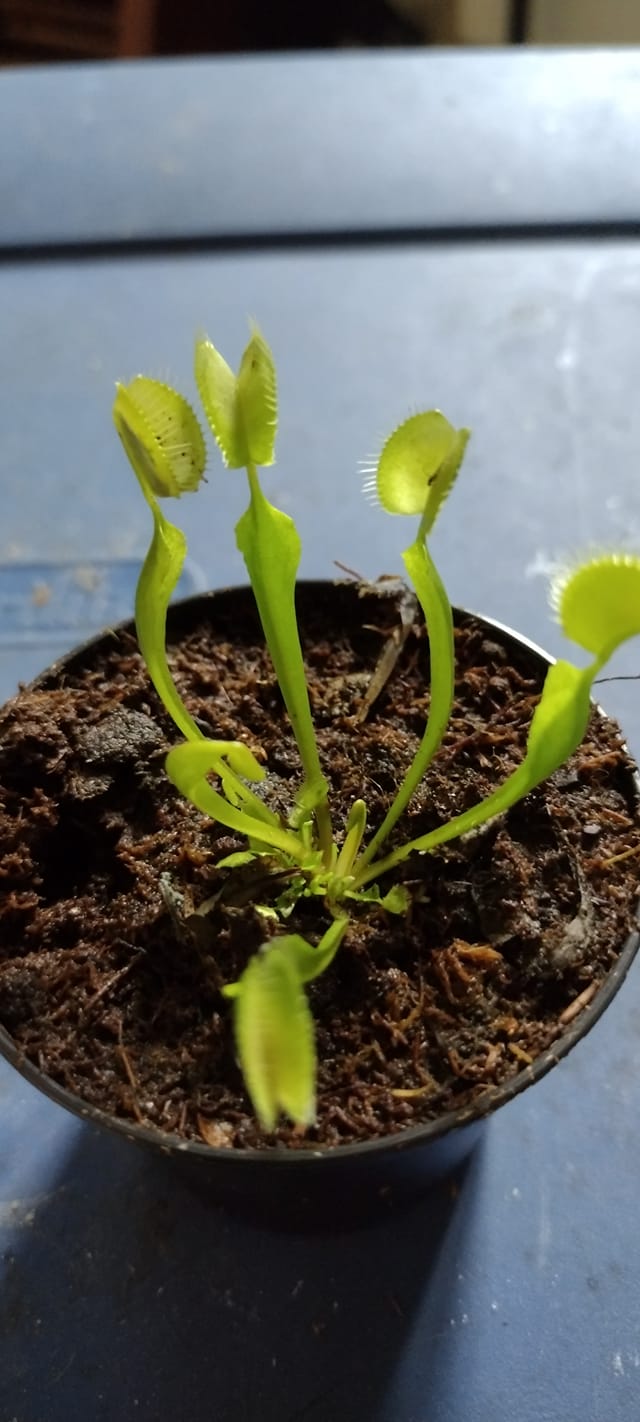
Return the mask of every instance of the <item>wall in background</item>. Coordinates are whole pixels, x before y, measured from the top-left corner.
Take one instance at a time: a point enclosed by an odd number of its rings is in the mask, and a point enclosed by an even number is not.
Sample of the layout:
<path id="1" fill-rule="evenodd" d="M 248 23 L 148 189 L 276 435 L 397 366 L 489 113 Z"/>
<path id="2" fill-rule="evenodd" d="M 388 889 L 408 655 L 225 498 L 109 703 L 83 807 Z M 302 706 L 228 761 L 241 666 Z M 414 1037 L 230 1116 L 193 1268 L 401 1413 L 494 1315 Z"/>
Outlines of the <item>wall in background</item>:
<path id="1" fill-rule="evenodd" d="M 485 45 L 501 44 L 509 41 L 512 12 L 512 0 L 478 0 L 457 0 L 457 3 L 449 4 L 447 8 L 455 12 L 454 29 L 454 39 L 460 42 Z"/>
<path id="2" fill-rule="evenodd" d="M 411 12 L 414 22 L 420 26 L 426 37 L 443 44 L 454 43 L 489 45 L 508 43 L 519 23 L 528 42 L 542 44 L 640 44 L 640 0 L 522 0 L 519 5 L 516 0 L 391 0 L 397 7 Z"/>
<path id="3" fill-rule="evenodd" d="M 529 0 L 528 38 L 531 42 L 558 44 L 592 43 L 596 44 L 627 43 L 640 43 L 640 3 L 636 0 Z"/>
<path id="4" fill-rule="evenodd" d="M 0 63 L 119 57 L 143 54 L 217 53 L 240 51 L 434 44 L 501 45 L 516 39 L 541 44 L 640 44 L 640 0 L 308 0 L 305 5 L 295 0 L 183 0 L 0 0 Z"/>

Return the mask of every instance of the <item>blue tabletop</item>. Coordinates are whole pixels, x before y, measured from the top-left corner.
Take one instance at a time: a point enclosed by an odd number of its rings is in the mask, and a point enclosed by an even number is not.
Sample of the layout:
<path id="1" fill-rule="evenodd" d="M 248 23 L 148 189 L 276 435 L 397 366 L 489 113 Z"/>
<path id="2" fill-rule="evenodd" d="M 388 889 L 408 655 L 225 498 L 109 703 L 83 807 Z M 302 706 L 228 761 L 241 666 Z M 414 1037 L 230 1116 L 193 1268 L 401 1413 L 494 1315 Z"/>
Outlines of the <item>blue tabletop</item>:
<path id="1" fill-rule="evenodd" d="M 1 141 L 0 274 L 0 690 L 3 695 L 85 635 L 128 614 L 149 531 L 146 511 L 109 425 L 113 382 L 143 369 L 190 390 L 193 334 L 203 327 L 231 358 L 240 355 L 250 314 L 272 342 L 280 373 L 281 432 L 268 490 L 299 521 L 308 576 L 331 576 L 337 558 L 369 576 L 397 570 L 408 527 L 368 507 L 361 495 L 357 465 L 405 413 L 432 403 L 474 430 L 466 469 L 443 517 L 435 552 L 454 600 L 508 621 L 556 652 L 561 640 L 546 611 L 546 577 L 556 562 L 596 544 L 640 547 L 638 355 L 640 343 L 640 209 L 636 155 L 640 56 L 629 54 L 353 56 L 175 63 L 2 74 L 0 78 Z M 267 1422 L 630 1422 L 640 1403 L 640 1252 L 636 1231 L 640 975 L 636 970 L 603 1021 L 563 1065 L 494 1120 L 465 1174 L 396 1216 L 341 1234 L 280 1234 L 231 1219 L 194 1194 L 173 1169 L 66 1116 L 1 1064 L 0 1422 L 69 1422 L 70 1418 Z M 210 499 L 183 508 L 190 545 L 183 590 L 241 580 L 231 529 L 244 497 L 240 482 L 212 461 Z M 625 681 L 602 689 L 640 752 L 637 684 Z M 618 657 L 618 672 L 638 670 L 637 647 Z"/>
<path id="2" fill-rule="evenodd" d="M 98 65 L 3 74 L 0 89 L 0 245 L 22 251 L 31 246 L 171 239 L 185 242 L 376 231 L 392 236 L 415 229 L 456 231 L 533 224 L 639 223 L 640 191 L 636 136 L 640 115 L 640 55 L 632 50 L 571 53 L 529 50 L 516 52 L 361 53 L 133 63 L 114 67 Z"/>

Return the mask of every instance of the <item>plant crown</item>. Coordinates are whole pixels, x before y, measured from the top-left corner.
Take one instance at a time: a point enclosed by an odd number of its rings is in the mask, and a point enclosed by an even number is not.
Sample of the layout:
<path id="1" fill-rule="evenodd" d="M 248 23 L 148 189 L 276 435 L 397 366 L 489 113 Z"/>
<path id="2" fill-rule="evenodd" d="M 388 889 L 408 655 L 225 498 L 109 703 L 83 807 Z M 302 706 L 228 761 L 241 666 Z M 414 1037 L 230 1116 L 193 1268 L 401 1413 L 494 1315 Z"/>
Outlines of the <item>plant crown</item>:
<path id="1" fill-rule="evenodd" d="M 158 499 L 196 491 L 204 474 L 207 452 L 198 419 L 188 402 L 169 386 L 142 376 L 118 387 L 113 411 L 116 428 L 152 514 L 154 534 L 137 583 L 135 615 L 139 645 L 155 690 L 184 740 L 167 754 L 166 771 L 172 782 L 200 811 L 244 838 L 247 848 L 218 862 L 231 869 L 261 856 L 278 870 L 272 903 L 259 908 L 274 930 L 237 980 L 223 990 L 233 1002 L 235 1040 L 247 1090 L 263 1129 L 273 1130 L 281 1111 L 303 1128 L 314 1122 L 316 1069 L 313 1026 L 303 986 L 328 968 L 347 930 L 350 910 L 360 903 L 375 903 L 391 914 L 409 909 L 409 893 L 401 882 L 382 889 L 379 882 L 411 855 L 427 853 L 502 814 L 560 767 L 579 745 L 587 728 L 592 682 L 621 642 L 640 632 L 640 559 L 619 552 L 598 555 L 556 579 L 551 596 L 563 632 L 593 658 L 583 669 L 563 659 L 550 666 L 531 722 L 524 760 L 489 796 L 430 832 L 385 851 L 385 844 L 436 754 L 446 731 L 454 696 L 454 641 L 452 609 L 428 545 L 433 525 L 461 467 L 469 432 L 455 429 L 438 410 L 414 414 L 389 435 L 368 482 L 383 510 L 418 519 L 416 535 L 403 554 L 404 566 L 423 613 L 429 636 L 431 677 L 429 714 L 420 744 L 381 824 L 366 841 L 367 811 L 363 799 L 353 802 L 345 825 L 336 832 L 314 732 L 295 610 L 295 587 L 302 546 L 293 520 L 267 500 L 257 468 L 273 464 L 277 416 L 276 374 L 271 350 L 254 327 L 236 375 L 207 338 L 196 341 L 195 378 L 205 415 L 226 467 L 247 469 L 249 504 L 234 530 L 254 594 L 264 634 L 300 756 L 303 778 L 286 821 L 251 787 L 265 778 L 264 768 L 246 743 L 205 737 L 184 704 L 170 670 L 165 647 L 167 609 L 186 557 L 186 537 L 163 514 Z M 321 896 L 331 913 L 331 925 L 315 947 L 296 934 L 276 933 L 302 896 Z"/>

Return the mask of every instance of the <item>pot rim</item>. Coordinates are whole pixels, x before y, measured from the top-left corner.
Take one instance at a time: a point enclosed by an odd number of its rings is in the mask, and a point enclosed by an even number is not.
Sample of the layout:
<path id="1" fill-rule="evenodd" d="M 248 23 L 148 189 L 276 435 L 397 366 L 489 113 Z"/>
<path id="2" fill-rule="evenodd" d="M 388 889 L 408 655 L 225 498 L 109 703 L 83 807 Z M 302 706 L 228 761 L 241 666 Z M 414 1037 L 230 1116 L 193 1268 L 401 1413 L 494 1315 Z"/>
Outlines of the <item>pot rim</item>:
<path id="1" fill-rule="evenodd" d="M 46 1075 L 26 1057 L 5 1028 L 0 1023 L 0 1053 L 26 1080 L 54 1102 L 80 1118 L 112 1130 L 131 1141 L 158 1149 L 164 1154 L 194 1157 L 244 1170 L 259 1163 L 261 1168 L 287 1170 L 309 1164 L 329 1169 L 340 1161 L 353 1161 L 379 1157 L 383 1153 L 399 1153 L 438 1142 L 455 1131 L 485 1120 L 549 1073 L 595 1025 L 618 992 L 640 947 L 640 903 L 635 913 L 638 926 L 630 931 L 615 962 L 593 997 L 549 1047 L 529 1064 L 499 1085 L 489 1088 L 471 1103 L 429 1121 L 405 1127 L 389 1135 L 343 1145 L 291 1148 L 278 1146 L 246 1149 L 214 1147 L 116 1117 L 90 1104 Z M 102 630 L 53 662 L 28 685 L 35 690 L 103 641 L 125 634 L 135 636 L 134 619 L 125 619 L 114 627 Z M 505 640 L 525 650 L 548 666 L 557 660 L 535 642 L 497 619 L 455 606 L 454 619 L 468 615 L 501 634 Z M 172 603 L 168 612 L 168 625 L 192 606 L 239 594 L 252 595 L 249 585 L 240 584 L 193 594 Z M 341 586 L 363 586 L 353 579 L 302 579 L 297 586 L 308 589 Z M 640 772 L 632 772 L 636 795 L 640 805 Z M 607 720 L 607 713 L 594 701 L 598 713 Z"/>

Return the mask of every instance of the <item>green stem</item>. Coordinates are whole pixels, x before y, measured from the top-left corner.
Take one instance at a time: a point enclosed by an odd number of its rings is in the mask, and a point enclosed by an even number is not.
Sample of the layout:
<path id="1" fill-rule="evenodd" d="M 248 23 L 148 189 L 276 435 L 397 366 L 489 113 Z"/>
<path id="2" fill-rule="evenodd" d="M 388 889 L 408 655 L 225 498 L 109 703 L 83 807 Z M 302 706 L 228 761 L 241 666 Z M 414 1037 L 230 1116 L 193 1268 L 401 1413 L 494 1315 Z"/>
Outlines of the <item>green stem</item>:
<path id="1" fill-rule="evenodd" d="M 608 656 L 605 652 L 586 668 L 579 668 L 561 659 L 550 666 L 530 725 L 524 761 L 487 797 L 429 833 L 399 847 L 383 859 L 369 865 L 364 874 L 357 876 L 358 888 L 396 867 L 414 852 L 431 852 L 439 846 L 478 828 L 494 817 L 504 813 L 568 761 L 584 738 L 591 710 L 590 693 L 594 678 L 601 669 Z"/>
<path id="2" fill-rule="evenodd" d="M 403 554 L 403 560 L 420 602 L 428 631 L 430 662 L 430 705 L 426 728 L 420 745 L 382 824 L 360 858 L 356 867 L 356 883 L 365 882 L 360 872 L 371 862 L 406 808 L 440 745 L 450 717 L 454 690 L 454 637 L 452 611 L 445 589 L 424 541 L 423 518 L 416 540 Z"/>
<path id="3" fill-rule="evenodd" d="M 292 520 L 269 503 L 262 492 L 255 463 L 247 464 L 251 505 L 236 527 L 238 545 L 245 560 L 267 644 L 301 758 L 310 808 L 314 816 L 324 867 L 330 869 L 333 857 L 333 837 L 326 782 L 321 769 L 311 714 L 295 606 L 295 586 L 300 553 L 299 538 Z"/>
<path id="4" fill-rule="evenodd" d="M 137 582 L 135 602 L 135 619 L 139 647 L 150 678 L 161 701 L 180 732 L 188 742 L 199 743 L 207 739 L 185 706 L 169 668 L 166 649 L 166 625 L 169 603 L 182 569 L 187 546 L 185 535 L 165 517 L 147 481 L 139 474 L 140 486 L 153 516 L 154 530 L 152 540 Z M 224 760 L 220 759 L 213 768 L 234 787 L 236 794 L 247 810 L 260 820 L 278 825 L 277 816 L 257 797 Z"/>
<path id="5" fill-rule="evenodd" d="M 415 852 L 431 852 L 442 844 L 459 837 L 506 810 L 527 792 L 529 784 L 520 767 L 506 783 L 485 800 L 415 841 L 400 846 L 385 857 L 368 866 L 365 872 L 357 877 L 357 883 L 360 888 L 396 867 Z"/>

